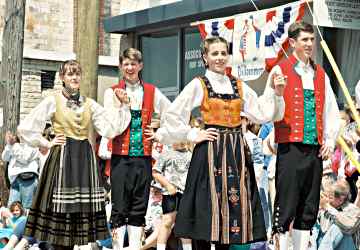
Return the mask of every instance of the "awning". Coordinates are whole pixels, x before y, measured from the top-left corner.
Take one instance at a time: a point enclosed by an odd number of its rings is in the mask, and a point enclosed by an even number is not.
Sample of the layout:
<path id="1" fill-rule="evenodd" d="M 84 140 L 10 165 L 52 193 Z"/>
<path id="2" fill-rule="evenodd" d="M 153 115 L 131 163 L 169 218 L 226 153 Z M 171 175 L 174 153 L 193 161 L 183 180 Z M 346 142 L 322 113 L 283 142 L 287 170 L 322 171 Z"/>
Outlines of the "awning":
<path id="1" fill-rule="evenodd" d="M 164 5 L 116 16 L 107 18 L 104 21 L 104 28 L 106 33 L 128 33 L 132 32 L 159 28 L 167 26 L 175 26 L 187 24 L 196 21 L 232 15 L 246 12 L 255 11 L 255 8 L 249 0 L 184 0 L 170 4 Z M 295 2 L 290 0 L 280 0 L 262 1 L 258 0 L 254 1 L 259 8 L 260 9 L 269 8 L 286 3 Z"/>

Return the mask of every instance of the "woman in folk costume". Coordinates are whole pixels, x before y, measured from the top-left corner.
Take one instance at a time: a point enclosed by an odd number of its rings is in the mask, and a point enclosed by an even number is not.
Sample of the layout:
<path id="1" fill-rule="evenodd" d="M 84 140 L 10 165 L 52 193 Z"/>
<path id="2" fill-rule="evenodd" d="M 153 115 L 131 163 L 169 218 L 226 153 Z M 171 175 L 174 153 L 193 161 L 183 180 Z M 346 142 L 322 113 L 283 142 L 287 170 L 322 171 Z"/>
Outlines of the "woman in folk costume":
<path id="1" fill-rule="evenodd" d="M 274 81 L 266 89 L 263 96 L 258 98 L 255 92 L 243 82 L 225 74 L 225 70 L 229 57 L 229 47 L 225 39 L 217 36 L 203 41 L 202 47 L 203 59 L 207 69 L 205 75 L 192 80 L 170 106 L 163 118 L 161 128 L 154 134 L 153 138 L 167 144 L 187 140 L 196 143 L 189 169 L 185 190 L 183 195 L 175 225 L 175 232 L 178 237 L 195 239 L 214 243 L 219 247 L 228 248 L 229 244 L 242 244 L 266 239 L 266 231 L 253 168 L 250 161 L 246 160 L 246 154 L 243 136 L 241 132 L 241 121 L 240 112 L 244 112 L 253 121 L 259 123 L 281 119 L 284 111 L 284 103 L 282 95 L 285 84 L 285 80 L 282 75 L 274 76 Z M 192 109 L 200 107 L 202 117 L 205 123 L 205 129 L 191 128 L 188 124 Z"/>
<path id="2" fill-rule="evenodd" d="M 49 242 L 54 245 L 56 249 L 72 249 L 75 244 L 81 245 L 107 238 L 108 232 L 105 210 L 105 193 L 100 180 L 93 149 L 88 140 L 92 127 L 101 135 L 107 137 L 112 137 L 123 132 L 130 120 L 130 114 L 126 109 L 106 110 L 92 99 L 80 95 L 81 67 L 77 61 L 71 60 L 62 64 L 59 74 L 63 84 L 62 92 L 46 98 L 37 106 L 30 113 L 21 123 L 18 128 L 19 135 L 27 142 L 33 145 L 46 147 L 50 148 L 50 153 L 43 169 L 36 193 L 30 210 L 26 227 L 25 235 L 34 237 L 39 240 Z M 56 137 L 50 142 L 41 135 L 48 120 L 52 120 L 52 124 Z"/>

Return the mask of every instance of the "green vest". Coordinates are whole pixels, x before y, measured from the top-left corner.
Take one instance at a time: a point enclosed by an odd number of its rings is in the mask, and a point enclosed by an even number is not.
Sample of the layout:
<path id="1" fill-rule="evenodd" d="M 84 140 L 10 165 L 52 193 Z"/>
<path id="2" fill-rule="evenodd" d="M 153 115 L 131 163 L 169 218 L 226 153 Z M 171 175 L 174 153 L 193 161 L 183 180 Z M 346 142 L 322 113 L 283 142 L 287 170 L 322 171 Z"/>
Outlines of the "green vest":
<path id="1" fill-rule="evenodd" d="M 229 248 L 229 250 L 250 250 L 251 248 L 251 244 L 240 244 L 242 245 L 238 244 L 240 245 L 235 244 L 231 244 Z"/>
<path id="2" fill-rule="evenodd" d="M 129 156 L 142 156 L 144 155 L 144 151 L 142 139 L 142 127 L 141 110 L 131 110 L 130 134 L 129 149 Z"/>
<path id="3" fill-rule="evenodd" d="M 316 120 L 315 102 L 314 91 L 313 90 L 305 89 L 304 90 L 304 129 L 303 144 L 318 145 L 318 141 L 317 137 L 318 137 L 317 131 Z"/>

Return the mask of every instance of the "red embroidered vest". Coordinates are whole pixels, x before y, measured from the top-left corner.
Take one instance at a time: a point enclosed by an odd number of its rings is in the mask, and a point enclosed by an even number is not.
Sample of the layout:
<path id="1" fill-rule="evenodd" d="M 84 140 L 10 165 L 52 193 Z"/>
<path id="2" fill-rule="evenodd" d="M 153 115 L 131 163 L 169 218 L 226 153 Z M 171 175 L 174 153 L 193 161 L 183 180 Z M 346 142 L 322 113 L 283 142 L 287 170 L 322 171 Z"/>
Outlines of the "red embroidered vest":
<path id="1" fill-rule="evenodd" d="M 142 81 L 142 85 L 144 89 L 143 101 L 141 113 L 142 125 L 142 132 L 143 130 L 142 139 L 144 151 L 144 156 L 151 156 L 152 150 L 152 142 L 147 140 L 144 134 L 144 131 L 148 125 L 150 125 L 153 112 L 154 112 L 154 99 L 155 87 L 151 84 L 143 82 Z M 130 124 L 127 129 L 120 135 L 114 138 L 112 147 L 112 154 L 119 155 L 128 155 L 129 151 L 130 133 Z M 113 90 L 120 88 L 125 89 L 125 80 L 120 80 L 119 84 L 112 86 Z"/>
<path id="2" fill-rule="evenodd" d="M 294 68 L 298 61 L 292 54 L 288 59 L 279 64 L 283 74 L 288 76 L 287 83 L 284 94 L 285 106 L 285 112 L 283 120 L 275 123 L 275 143 L 298 142 L 303 142 L 304 118 L 304 98 L 302 82 L 300 75 L 298 75 Z M 315 108 L 318 139 L 319 145 L 323 144 L 323 116 L 325 97 L 325 73 L 321 66 L 316 65 L 314 81 L 314 86 Z"/>

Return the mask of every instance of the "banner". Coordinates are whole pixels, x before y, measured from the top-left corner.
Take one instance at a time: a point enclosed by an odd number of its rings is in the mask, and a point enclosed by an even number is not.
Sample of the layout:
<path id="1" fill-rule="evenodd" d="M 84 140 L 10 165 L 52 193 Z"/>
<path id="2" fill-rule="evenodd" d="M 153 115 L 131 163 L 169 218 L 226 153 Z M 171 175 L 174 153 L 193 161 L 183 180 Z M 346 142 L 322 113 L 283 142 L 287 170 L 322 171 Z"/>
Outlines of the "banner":
<path id="1" fill-rule="evenodd" d="M 224 38 L 228 42 L 230 51 L 229 52 L 230 56 L 227 69 L 227 73 L 230 74 L 232 69 L 233 61 L 232 53 L 233 49 L 233 42 L 234 24 L 234 20 L 233 16 L 228 18 L 222 18 L 209 20 L 202 22 L 198 25 L 198 27 L 201 37 L 203 40 L 210 37 L 219 36 Z"/>
<path id="2" fill-rule="evenodd" d="M 241 14 L 226 18 L 204 21 L 198 26 L 203 39 L 212 36 L 222 36 L 231 43 L 231 59 L 229 63 L 231 64 L 231 73 L 245 81 L 257 79 L 265 70 L 269 70 L 283 57 L 282 46 L 285 50 L 289 47 L 287 32 L 290 24 L 303 18 L 305 9 L 305 3 L 300 1 L 288 4 L 269 9 L 262 10 Z"/>
<path id="3" fill-rule="evenodd" d="M 321 26 L 333 27 L 353 29 L 360 29 L 360 0 L 314 0 L 314 24 Z"/>

